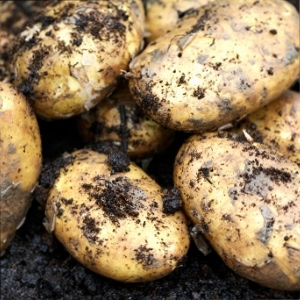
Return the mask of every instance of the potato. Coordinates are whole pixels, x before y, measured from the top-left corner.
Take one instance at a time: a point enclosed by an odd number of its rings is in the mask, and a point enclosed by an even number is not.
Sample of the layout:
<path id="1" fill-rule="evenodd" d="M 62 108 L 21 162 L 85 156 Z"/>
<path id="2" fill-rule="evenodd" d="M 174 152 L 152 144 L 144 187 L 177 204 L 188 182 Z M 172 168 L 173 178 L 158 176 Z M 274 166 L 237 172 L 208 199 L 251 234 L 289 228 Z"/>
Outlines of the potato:
<path id="1" fill-rule="evenodd" d="M 283 156 L 261 144 L 253 144 L 243 141 L 235 135 L 228 133 L 208 133 L 202 136 L 197 134 L 189 138 L 180 149 L 176 158 L 174 172 L 174 184 L 180 191 L 184 204 L 184 210 L 196 227 L 205 237 L 228 266 L 240 275 L 270 288 L 288 290 L 300 290 L 300 170 L 297 164 L 293 163 Z"/>
<path id="2" fill-rule="evenodd" d="M 80 133 L 86 142 L 92 141 L 97 143 L 106 140 L 112 141 L 120 147 L 122 146 L 127 149 L 130 157 L 135 158 L 145 158 L 156 154 L 164 150 L 169 146 L 173 139 L 175 132 L 162 126 L 154 121 L 148 116 L 141 111 L 132 98 L 129 92 L 127 83 L 123 83 L 112 95 L 103 101 L 93 109 L 79 116 L 78 121 L 78 128 Z"/>
<path id="3" fill-rule="evenodd" d="M 161 36 L 173 28 L 181 17 L 190 10 L 194 8 L 195 9 L 208 3 L 214 0 L 162 0 L 156 1 L 150 0 L 146 0 L 145 3 L 146 21 L 147 41 L 150 42 Z"/>
<path id="4" fill-rule="evenodd" d="M 300 165 L 300 93 L 293 91 L 287 91 L 280 96 L 280 97 L 263 108 L 249 115 L 231 131 L 241 134 L 244 129 L 256 141 L 265 144 L 280 152 L 299 165 Z"/>
<path id="5" fill-rule="evenodd" d="M 49 230 L 53 230 L 55 235 L 74 258 L 93 271 L 116 280 L 127 282 L 137 282 L 158 279 L 168 274 L 178 266 L 188 250 L 189 244 L 189 238 L 186 219 L 183 213 L 178 211 L 171 215 L 162 213 L 163 195 L 162 188 L 133 163 L 129 164 L 127 172 L 113 172 L 107 155 L 98 153 L 91 150 L 78 150 L 71 155 L 69 163 L 62 168 L 53 186 L 50 190 L 46 205 L 46 225 Z"/>
<path id="6" fill-rule="evenodd" d="M 15 51 L 14 61 L 16 78 L 14 83 L 23 93 L 29 97 L 36 113 L 41 117 L 47 119 L 62 119 L 77 115 L 92 108 L 111 92 L 122 69 L 126 70 L 131 59 L 140 49 L 142 45 L 144 22 L 144 13 L 142 4 L 140 0 L 82 1 L 51 1 L 43 13 L 36 18 L 34 24 L 21 33 Z"/>
<path id="7" fill-rule="evenodd" d="M 1 217 L 0 222 L 1 233 L 0 250 L 2 255 L 5 249 L 13 238 L 17 229 L 22 225 L 27 211 L 31 203 L 32 196 L 32 192 L 37 182 L 41 169 L 41 142 L 38 125 L 34 114 L 23 96 L 19 93 L 8 83 L 0 83 L 0 163 L 1 167 L 0 186 L 0 213 Z"/>
<path id="8" fill-rule="evenodd" d="M 205 131 L 222 126 L 227 123 L 240 118 L 254 111 L 275 99 L 292 85 L 299 73 L 299 15 L 294 7 L 285 1 L 277 0 L 254 1 L 242 0 L 233 1 L 221 0 L 206 5 L 198 9 L 195 14 L 189 14 L 182 19 L 173 30 L 148 45 L 143 52 L 134 59 L 130 65 L 131 78 L 130 87 L 132 93 L 139 106 L 151 116 L 157 122 L 172 129 L 193 132 Z"/>

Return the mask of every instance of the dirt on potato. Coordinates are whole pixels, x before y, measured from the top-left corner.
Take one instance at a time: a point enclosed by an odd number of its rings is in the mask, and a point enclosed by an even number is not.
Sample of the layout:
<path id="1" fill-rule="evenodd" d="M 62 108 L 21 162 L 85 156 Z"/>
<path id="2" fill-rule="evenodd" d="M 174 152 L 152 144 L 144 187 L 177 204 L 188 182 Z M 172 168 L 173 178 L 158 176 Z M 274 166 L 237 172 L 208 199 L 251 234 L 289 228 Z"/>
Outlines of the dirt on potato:
<path id="1" fill-rule="evenodd" d="M 188 253 L 187 258 L 183 265 L 168 276 L 158 281 L 134 284 L 126 284 L 114 281 L 98 275 L 90 271 L 73 259 L 56 239 L 46 231 L 42 224 L 44 216 L 43 208 L 38 202 L 34 201 L 24 225 L 18 230 L 15 238 L 0 261 L 1 271 L 1 300 L 33 300 L 37 299 L 54 300 L 102 299 L 123 300 L 185 300 L 220 299 L 299 299 L 299 292 L 287 292 L 268 289 L 243 278 L 235 274 L 225 266 L 221 259 L 213 252 L 205 257 L 192 245 Z M 70 152 L 76 148 L 81 148 L 83 144 L 74 129 L 76 125 L 72 119 L 62 121 L 48 122 L 40 121 L 40 126 L 43 139 L 43 153 L 45 162 L 52 160 L 66 151 Z M 168 152 L 157 157 L 152 161 L 148 169 L 151 175 L 165 188 L 172 188 L 172 168 L 175 155 L 186 135 L 182 134 L 175 141 Z M 135 252 L 143 264 L 150 260 L 149 255 L 142 248 Z M 293 4 L 299 9 L 299 0 L 288 0 Z M 299 84 L 294 86 L 294 90 L 299 91 Z"/>

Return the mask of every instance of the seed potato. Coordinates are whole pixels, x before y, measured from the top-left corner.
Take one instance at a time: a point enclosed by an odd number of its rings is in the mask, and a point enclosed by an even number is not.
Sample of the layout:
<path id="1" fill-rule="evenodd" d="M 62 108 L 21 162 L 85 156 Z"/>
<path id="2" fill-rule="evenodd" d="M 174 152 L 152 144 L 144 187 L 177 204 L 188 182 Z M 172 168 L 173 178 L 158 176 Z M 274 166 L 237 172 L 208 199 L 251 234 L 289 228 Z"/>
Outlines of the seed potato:
<path id="1" fill-rule="evenodd" d="M 99 142 L 107 140 L 112 141 L 120 147 L 123 146 L 128 149 L 129 156 L 133 158 L 144 158 L 152 156 L 166 149 L 171 143 L 175 135 L 174 131 L 164 127 L 154 121 L 147 115 L 143 113 L 134 101 L 128 90 L 128 85 L 124 83 L 123 85 L 119 86 L 111 96 L 104 100 L 93 109 L 79 116 L 78 121 L 78 125 L 79 131 L 86 142 Z M 127 145 L 122 145 L 124 141 Z"/>
<path id="2" fill-rule="evenodd" d="M 279 98 L 257 111 L 249 115 L 232 130 L 235 132 L 241 134 L 243 130 L 246 130 L 255 141 L 265 144 L 280 152 L 299 165 L 300 165 L 300 93 L 293 91 L 285 91 Z"/>
<path id="3" fill-rule="evenodd" d="M 214 0 L 162 0 L 156 1 L 150 0 L 146 0 L 145 3 L 146 21 L 147 41 L 150 42 L 163 35 L 169 30 L 171 30 L 185 13 L 188 13 L 189 10 L 198 8 Z"/>
<path id="4" fill-rule="evenodd" d="M 5 249 L 13 238 L 17 229 L 21 226 L 31 202 L 32 196 L 32 192 L 37 182 L 41 169 L 41 142 L 39 130 L 35 115 L 23 96 L 14 89 L 10 84 L 1 82 L 0 87 L 0 160 L 1 167 L 0 186 L 0 213 L 1 217 L 0 222 L 1 233 L 0 250 L 2 255 Z"/>
<path id="5" fill-rule="evenodd" d="M 285 1 L 277 0 L 254 1 L 242 0 L 233 1 L 225 0 L 219 0 L 208 4 L 182 18 L 173 30 L 148 45 L 143 52 L 134 59 L 130 65 L 130 71 L 132 75 L 130 82 L 130 90 L 139 106 L 151 116 L 157 122 L 172 129 L 193 132 L 205 131 L 215 128 L 242 117 L 252 112 L 274 100 L 292 85 L 299 73 L 299 15 L 294 7 Z"/>
<path id="6" fill-rule="evenodd" d="M 251 144 L 241 140 L 235 135 L 223 133 L 218 134 L 210 133 L 202 136 L 196 135 L 189 138 L 182 146 L 176 158 L 174 172 L 174 183 L 179 190 L 183 199 L 185 212 L 195 225 L 197 229 L 201 232 L 229 267 L 240 275 L 270 288 L 286 290 L 300 290 L 300 170 L 297 165 L 278 153 L 261 144 Z"/>
<path id="7" fill-rule="evenodd" d="M 116 280 L 127 282 L 136 282 L 154 280 L 165 276 L 175 269 L 187 252 L 189 245 L 189 240 L 186 219 L 183 213 L 178 211 L 170 215 L 162 213 L 163 195 L 161 187 L 133 163 L 129 164 L 127 172 L 120 172 L 114 173 L 106 155 L 89 150 L 78 150 L 71 155 L 70 162 L 61 169 L 59 176 L 50 190 L 46 206 L 46 225 L 49 231 L 53 230 L 55 235 L 72 256 L 88 268 L 95 272 Z"/>
<path id="8" fill-rule="evenodd" d="M 50 1 L 44 11 L 36 17 L 34 23 L 20 34 L 14 55 L 15 77 L 14 84 L 26 95 L 30 98 L 35 112 L 41 117 L 47 119 L 62 119 L 77 115 L 92 108 L 111 92 L 114 87 L 122 69 L 126 70 L 131 59 L 141 49 L 144 27 L 144 13 L 143 6 L 140 0 L 82 1 Z"/>

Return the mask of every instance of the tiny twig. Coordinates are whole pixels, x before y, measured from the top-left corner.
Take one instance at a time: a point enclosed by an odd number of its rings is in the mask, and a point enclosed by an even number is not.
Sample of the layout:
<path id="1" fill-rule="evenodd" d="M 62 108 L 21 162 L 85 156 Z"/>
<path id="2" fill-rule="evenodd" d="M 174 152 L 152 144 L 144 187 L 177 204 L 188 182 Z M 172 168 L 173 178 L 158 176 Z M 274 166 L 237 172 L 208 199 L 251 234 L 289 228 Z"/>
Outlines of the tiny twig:
<path id="1" fill-rule="evenodd" d="M 244 129 L 243 128 L 243 133 L 247 141 L 251 144 L 255 143 L 254 142 L 254 140 L 248 132 Z"/>

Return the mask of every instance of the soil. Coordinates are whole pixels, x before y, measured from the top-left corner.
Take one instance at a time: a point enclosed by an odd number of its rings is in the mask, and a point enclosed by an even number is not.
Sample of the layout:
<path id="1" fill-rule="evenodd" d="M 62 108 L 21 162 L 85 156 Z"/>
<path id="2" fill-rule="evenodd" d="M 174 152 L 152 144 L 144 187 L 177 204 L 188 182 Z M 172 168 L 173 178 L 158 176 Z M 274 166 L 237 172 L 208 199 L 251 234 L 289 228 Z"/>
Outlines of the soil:
<path id="1" fill-rule="evenodd" d="M 27 216 L 26 222 L 18 231 L 13 241 L 0 261 L 1 271 L 1 300 L 20 300 L 43 299 L 51 300 L 106 299 L 117 300 L 121 299 L 132 300 L 162 299 L 169 300 L 228 299 L 300 299 L 300 292 L 291 292 L 272 290 L 261 286 L 239 276 L 225 266 L 213 250 L 209 255 L 205 256 L 197 250 L 193 242 L 184 263 L 167 277 L 153 282 L 129 284 L 117 282 L 96 274 L 90 271 L 73 259 L 56 239 L 48 233 L 42 224 L 44 216 L 43 208 L 39 202 L 34 200 Z M 50 161 L 67 151 L 71 151 L 76 148 L 81 148 L 83 144 L 76 132 L 75 120 L 70 120 L 50 122 L 39 121 L 43 143 L 43 154 L 45 163 Z M 179 134 L 169 151 L 153 159 L 148 169 L 149 173 L 165 188 L 172 188 L 172 166 L 176 152 L 186 134 Z M 294 5 L 299 9 L 299 2 L 290 0 Z M 299 91 L 299 82 L 294 86 L 294 90 Z"/>

